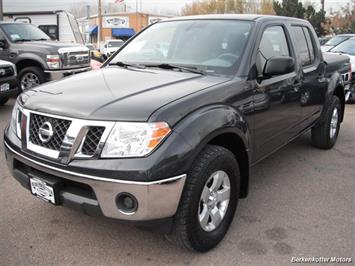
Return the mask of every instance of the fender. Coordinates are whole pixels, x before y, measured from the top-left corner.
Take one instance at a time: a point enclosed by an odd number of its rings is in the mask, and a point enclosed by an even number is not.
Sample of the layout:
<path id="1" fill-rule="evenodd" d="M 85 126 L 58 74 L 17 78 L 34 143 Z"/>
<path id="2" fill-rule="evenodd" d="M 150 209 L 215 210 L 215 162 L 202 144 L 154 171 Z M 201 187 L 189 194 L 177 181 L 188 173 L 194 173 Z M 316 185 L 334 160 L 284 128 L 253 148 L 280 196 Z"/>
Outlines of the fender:
<path id="1" fill-rule="evenodd" d="M 320 118 L 317 123 L 319 123 L 323 122 L 325 118 L 325 114 L 330 103 L 332 97 L 335 93 L 337 88 L 342 88 L 343 92 L 342 96 L 340 99 L 341 103 L 342 101 L 343 109 L 342 107 L 341 121 L 343 120 L 344 114 L 344 105 L 345 101 L 344 84 L 341 74 L 338 72 L 333 72 L 328 79 L 328 84 L 327 91 L 325 97 L 324 107 L 321 114 Z"/>
<path id="2" fill-rule="evenodd" d="M 44 59 L 38 55 L 31 53 L 21 53 L 15 58 L 14 63 L 15 64 L 17 65 L 20 62 L 26 60 L 31 60 L 35 61 L 40 64 L 43 69 L 47 69 L 47 65 Z"/>
<path id="3" fill-rule="evenodd" d="M 191 146 L 192 150 L 191 164 L 204 147 L 214 138 L 225 133 L 230 133 L 234 134 L 240 138 L 246 148 L 247 153 L 249 153 L 250 141 L 250 129 L 244 116 L 233 107 L 228 105 L 220 104 L 216 104 L 203 107 L 191 113 L 183 119 L 175 126 L 173 130 L 185 139 L 186 142 Z"/>

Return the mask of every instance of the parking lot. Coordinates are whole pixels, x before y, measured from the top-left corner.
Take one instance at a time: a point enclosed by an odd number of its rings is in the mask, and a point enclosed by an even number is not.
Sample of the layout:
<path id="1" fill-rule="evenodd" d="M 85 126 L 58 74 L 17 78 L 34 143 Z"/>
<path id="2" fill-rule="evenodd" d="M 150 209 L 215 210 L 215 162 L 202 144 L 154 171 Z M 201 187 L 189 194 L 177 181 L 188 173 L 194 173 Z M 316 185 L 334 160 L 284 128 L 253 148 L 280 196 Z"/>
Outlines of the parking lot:
<path id="1" fill-rule="evenodd" d="M 0 175 L 0 265 L 51 265 L 55 264 L 100 265 L 161 265 L 165 264 L 182 265 L 282 265 L 291 264 L 291 257 L 335 256 L 340 257 L 354 257 L 354 242 L 355 140 L 355 105 L 347 105 L 345 118 L 336 146 L 330 151 L 317 150 L 311 146 L 309 133 L 304 135 L 259 164 L 252 169 L 250 193 L 248 198 L 240 201 L 234 221 L 226 237 L 218 247 L 205 254 L 196 254 L 180 249 L 166 241 L 162 235 L 141 230 L 129 225 L 106 219 L 89 217 L 66 208 L 53 206 L 33 197 L 12 178 L 6 166 L 3 149 L 1 132 Z M 0 130 L 3 131 L 10 118 L 14 100 L 10 100 L 5 106 L 0 107 Z"/>

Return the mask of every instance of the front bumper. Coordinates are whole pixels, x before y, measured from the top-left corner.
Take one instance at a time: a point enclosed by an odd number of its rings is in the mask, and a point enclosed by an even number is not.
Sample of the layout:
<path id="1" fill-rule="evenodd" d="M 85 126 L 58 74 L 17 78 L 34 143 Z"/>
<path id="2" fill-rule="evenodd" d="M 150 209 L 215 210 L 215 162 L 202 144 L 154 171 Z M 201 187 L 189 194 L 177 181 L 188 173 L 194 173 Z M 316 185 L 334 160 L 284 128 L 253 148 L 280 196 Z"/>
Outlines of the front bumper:
<path id="1" fill-rule="evenodd" d="M 354 101 L 355 99 L 355 78 L 353 78 L 352 82 L 345 87 L 345 96 L 346 102 L 350 101 Z M 354 76 L 355 74 L 355 73 L 353 74 Z"/>
<path id="2" fill-rule="evenodd" d="M 106 217 L 123 220 L 136 221 L 148 221 L 161 219 L 171 217 L 175 214 L 178 206 L 186 178 L 185 174 L 156 181 L 150 181 L 146 182 L 122 180 L 107 178 L 74 172 L 46 164 L 32 158 L 24 154 L 5 140 L 5 152 L 8 165 L 13 175 L 25 188 L 30 189 L 29 181 L 30 177 L 34 177 L 46 180 L 55 178 L 59 183 L 62 183 L 60 191 L 58 191 L 59 204 L 76 209 L 90 215 L 102 215 Z M 116 197 L 121 193 L 128 193 L 132 195 L 137 199 L 138 207 L 134 213 L 125 213 L 119 210 L 116 201 Z"/>
<path id="3" fill-rule="evenodd" d="M 12 77 L 2 78 L 0 80 L 0 85 L 7 83 L 10 85 L 10 90 L 6 91 L 0 91 L 0 97 L 14 96 L 15 95 L 18 93 L 18 88 L 17 77 L 13 76 Z"/>
<path id="4" fill-rule="evenodd" d="M 45 73 L 47 74 L 47 78 L 49 81 L 58 80 L 62 79 L 63 77 L 79 73 L 85 72 L 91 70 L 91 67 L 89 66 L 87 67 L 73 69 L 59 70 L 46 70 Z"/>

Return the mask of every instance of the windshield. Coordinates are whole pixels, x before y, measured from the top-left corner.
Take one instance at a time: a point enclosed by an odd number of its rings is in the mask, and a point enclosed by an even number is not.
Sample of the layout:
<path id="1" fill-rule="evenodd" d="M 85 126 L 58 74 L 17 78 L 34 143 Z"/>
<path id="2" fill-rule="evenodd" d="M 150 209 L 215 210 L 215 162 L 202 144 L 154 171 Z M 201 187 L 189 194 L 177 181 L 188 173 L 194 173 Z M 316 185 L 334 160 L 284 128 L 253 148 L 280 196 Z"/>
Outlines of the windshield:
<path id="1" fill-rule="evenodd" d="M 251 29 L 252 23 L 248 21 L 228 20 L 187 20 L 185 21 L 170 21 L 157 23 L 144 31 L 135 38 L 112 59 L 111 63 L 120 62 L 144 65 L 151 65 L 170 64 L 196 68 L 207 73 L 226 74 L 233 74 L 239 62 L 239 59 L 243 53 L 245 45 Z"/>
<path id="2" fill-rule="evenodd" d="M 116 42 L 110 42 L 108 43 L 108 47 L 121 47 L 123 45 L 123 41 L 118 41 Z"/>
<path id="3" fill-rule="evenodd" d="M 325 43 L 325 45 L 332 46 L 336 46 L 342 42 L 349 38 L 350 37 L 344 36 L 335 36 Z"/>
<path id="4" fill-rule="evenodd" d="M 2 24 L 1 26 L 3 30 L 4 30 L 6 34 L 13 42 L 20 41 L 28 41 L 43 40 L 47 40 L 50 38 L 44 32 L 35 26 L 30 24 L 15 23 L 13 24 Z"/>
<path id="5" fill-rule="evenodd" d="M 331 52 L 339 52 L 352 55 L 355 55 L 355 37 L 354 39 L 350 39 L 340 44 L 331 50 Z"/>

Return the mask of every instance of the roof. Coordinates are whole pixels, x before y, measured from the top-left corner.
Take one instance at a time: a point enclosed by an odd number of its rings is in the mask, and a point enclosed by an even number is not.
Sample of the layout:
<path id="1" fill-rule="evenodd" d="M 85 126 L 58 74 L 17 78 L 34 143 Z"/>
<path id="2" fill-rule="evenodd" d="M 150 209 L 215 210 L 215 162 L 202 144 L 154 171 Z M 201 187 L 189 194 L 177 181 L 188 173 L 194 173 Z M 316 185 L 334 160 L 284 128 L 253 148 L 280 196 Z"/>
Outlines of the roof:
<path id="1" fill-rule="evenodd" d="M 185 20 L 193 20 L 202 19 L 200 20 L 207 19 L 216 19 L 247 20 L 251 21 L 266 20 L 271 20 L 280 19 L 285 20 L 302 21 L 306 21 L 304 20 L 292 17 L 277 16 L 269 15 L 248 14 L 247 14 L 211 14 L 207 15 L 201 15 L 187 16 L 171 18 L 164 21 Z"/>

